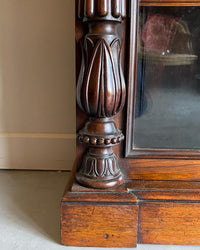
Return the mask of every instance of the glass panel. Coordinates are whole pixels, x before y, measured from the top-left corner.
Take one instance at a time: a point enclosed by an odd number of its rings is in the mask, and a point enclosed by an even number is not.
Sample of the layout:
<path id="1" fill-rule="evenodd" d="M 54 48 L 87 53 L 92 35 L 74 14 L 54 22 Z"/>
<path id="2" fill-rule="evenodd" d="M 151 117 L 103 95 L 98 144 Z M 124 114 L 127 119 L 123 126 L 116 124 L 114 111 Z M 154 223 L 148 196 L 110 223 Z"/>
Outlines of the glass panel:
<path id="1" fill-rule="evenodd" d="M 137 78 L 135 95 L 134 126 L 134 133 L 133 148 L 194 149 L 200 149 L 200 7 L 141 7 L 139 13 L 138 49 L 137 72 Z"/>

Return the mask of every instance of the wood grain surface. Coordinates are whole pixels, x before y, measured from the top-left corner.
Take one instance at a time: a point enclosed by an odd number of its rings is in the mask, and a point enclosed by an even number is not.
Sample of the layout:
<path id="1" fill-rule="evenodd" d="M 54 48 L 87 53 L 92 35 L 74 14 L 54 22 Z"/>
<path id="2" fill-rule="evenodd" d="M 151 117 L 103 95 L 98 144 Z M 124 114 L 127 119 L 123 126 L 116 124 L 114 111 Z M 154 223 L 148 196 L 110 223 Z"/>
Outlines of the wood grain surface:
<path id="1" fill-rule="evenodd" d="M 82 187 L 75 182 L 71 187 L 72 182 L 67 188 L 64 194 L 61 204 L 61 232 L 62 244 L 69 246 L 115 247 L 135 247 L 136 243 L 149 244 L 168 244 L 191 245 L 200 245 L 200 182 L 180 181 L 169 181 L 131 180 L 125 180 L 122 186 L 106 190 L 97 190 Z"/>
<path id="2" fill-rule="evenodd" d="M 137 240 L 137 207 L 133 205 L 99 205 L 92 203 L 94 204 L 86 204 L 82 205 L 74 204 L 63 204 L 62 207 L 62 244 L 69 246 L 102 247 L 135 247 Z"/>
<path id="3" fill-rule="evenodd" d="M 123 172 L 125 178 L 129 179 L 133 179 L 156 180 L 169 180 L 196 181 L 200 181 L 200 160 L 192 160 L 186 159 L 188 160 L 172 159 L 134 159 L 120 158 L 120 166 Z"/>
<path id="4" fill-rule="evenodd" d="M 62 244 L 69 246 L 100 247 L 135 247 L 137 243 L 161 244 L 200 245 L 200 166 L 199 151 L 168 151 L 141 151 L 131 155 L 132 158 L 125 158 L 125 145 L 114 138 L 109 137 L 110 141 L 105 137 L 108 127 L 102 125 L 107 123 L 108 119 L 115 116 L 115 111 L 120 111 L 119 107 L 124 101 L 124 95 L 118 96 L 119 92 L 114 90 L 112 84 L 120 83 L 120 77 L 124 74 L 128 87 L 128 103 L 123 112 L 115 117 L 116 125 L 112 127 L 112 134 L 116 136 L 118 127 L 126 136 L 128 142 L 133 134 L 126 132 L 126 121 L 131 131 L 131 118 L 134 100 L 133 101 L 134 86 L 130 83 L 135 81 L 137 26 L 138 5 L 139 1 L 131 1 L 125 0 L 121 1 L 101 0 L 103 1 L 80 0 L 79 9 L 76 1 L 77 12 L 81 20 L 76 17 L 77 37 L 77 43 L 86 39 L 82 46 L 88 58 L 92 58 L 92 63 L 81 64 L 80 49 L 77 44 L 77 69 L 93 68 L 93 76 L 83 78 L 79 83 L 79 104 L 84 112 L 77 108 L 77 128 L 78 132 L 85 124 L 85 130 L 79 131 L 79 140 L 86 145 L 77 143 L 77 166 L 81 177 L 87 175 L 87 181 L 90 185 L 80 186 L 85 183 L 77 177 L 77 182 L 72 178 L 63 196 L 61 203 L 61 232 Z M 115 146 L 113 150 L 119 163 L 124 180 L 120 186 L 108 188 L 110 186 L 105 184 L 106 178 L 99 178 L 103 172 L 104 166 L 98 168 L 93 168 L 94 164 L 88 164 L 92 156 L 96 157 L 100 163 L 100 156 L 105 159 L 108 154 L 108 142 Z M 141 0 L 139 5 L 148 6 L 200 6 L 200 0 Z M 88 146 L 90 155 L 85 158 L 88 162 L 81 167 L 84 171 L 80 172 L 82 159 Z M 100 106 L 98 100 L 105 101 L 107 97 L 116 100 L 111 104 Z M 105 61 L 110 62 L 110 54 L 115 56 L 117 64 L 103 65 Z M 126 8 L 131 10 L 131 18 L 124 19 L 127 2 L 130 5 Z M 99 189 L 91 183 L 92 179 L 103 185 L 104 189 Z M 115 167 L 110 166 L 110 174 L 108 181 L 116 174 Z M 104 72 L 104 79 L 95 76 L 96 72 Z M 116 51 L 112 51 L 112 43 L 116 40 Z M 90 91 L 81 91 L 87 84 Z M 107 91 L 100 89 L 102 81 Z M 113 65 L 113 72 L 110 71 L 109 65 Z M 115 81 L 114 76 L 119 77 L 119 81 Z M 97 59 L 97 63 L 93 64 L 93 59 Z M 133 75 L 127 73 L 132 71 Z M 96 97 L 101 93 L 100 98 Z M 119 53 L 123 57 L 118 57 Z M 123 92 L 123 87 L 119 90 Z M 89 115 L 89 124 L 87 121 Z M 101 119 L 101 125 L 98 119 Z"/>
<path id="5" fill-rule="evenodd" d="M 138 243 L 147 244 L 159 244 L 194 245 L 200 245 L 200 203 L 186 203 L 164 202 L 157 202 L 153 203 L 148 202 L 141 204 L 139 212 L 139 232 Z"/>

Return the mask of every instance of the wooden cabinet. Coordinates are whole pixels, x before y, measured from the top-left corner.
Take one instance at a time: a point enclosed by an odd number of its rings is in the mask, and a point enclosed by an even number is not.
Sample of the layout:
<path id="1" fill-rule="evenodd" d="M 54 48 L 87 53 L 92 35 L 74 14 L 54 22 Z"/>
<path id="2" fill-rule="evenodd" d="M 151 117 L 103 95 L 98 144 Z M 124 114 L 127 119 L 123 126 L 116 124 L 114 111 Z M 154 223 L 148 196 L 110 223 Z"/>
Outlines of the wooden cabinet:
<path id="1" fill-rule="evenodd" d="M 200 78 L 200 0 L 129 0 L 76 0 L 77 105 L 77 157 L 70 183 L 68 184 L 61 203 L 61 228 L 62 244 L 72 246 L 136 247 L 137 243 L 160 244 L 177 244 L 200 245 L 200 194 Z"/>

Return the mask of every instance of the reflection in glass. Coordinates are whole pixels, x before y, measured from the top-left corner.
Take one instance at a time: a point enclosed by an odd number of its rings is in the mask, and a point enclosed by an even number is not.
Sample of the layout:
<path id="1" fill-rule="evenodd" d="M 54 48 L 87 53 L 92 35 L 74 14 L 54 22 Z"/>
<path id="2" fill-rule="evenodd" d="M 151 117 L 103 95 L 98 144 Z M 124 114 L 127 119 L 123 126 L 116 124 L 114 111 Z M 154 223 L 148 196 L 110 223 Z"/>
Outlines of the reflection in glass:
<path id="1" fill-rule="evenodd" d="M 200 149 L 200 7 L 140 7 L 138 39 L 138 52 L 137 75 L 135 103 L 134 136 L 134 148 L 143 148 L 196 149 Z"/>

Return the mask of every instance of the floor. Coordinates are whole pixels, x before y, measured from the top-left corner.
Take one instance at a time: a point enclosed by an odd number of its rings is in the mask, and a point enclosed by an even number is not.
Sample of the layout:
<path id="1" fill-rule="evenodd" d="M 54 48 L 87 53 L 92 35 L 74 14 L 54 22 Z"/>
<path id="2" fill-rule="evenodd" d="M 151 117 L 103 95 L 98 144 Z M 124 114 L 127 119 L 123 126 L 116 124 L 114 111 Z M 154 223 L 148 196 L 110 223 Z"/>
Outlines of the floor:
<path id="1" fill-rule="evenodd" d="M 36 171 L 9 171 L 1 170 L 0 173 L 0 233 L 0 250 L 60 250 L 58 249 L 68 250 L 89 249 L 87 248 L 83 248 L 67 247 L 60 245 L 60 239 L 59 206 L 60 200 L 69 175 L 68 172 Z M 142 245 L 138 245 L 137 249 L 140 250 L 185 250 L 200 249 L 200 247 L 168 246 Z M 104 250 L 104 248 L 91 248 L 91 250 L 95 249 Z"/>

